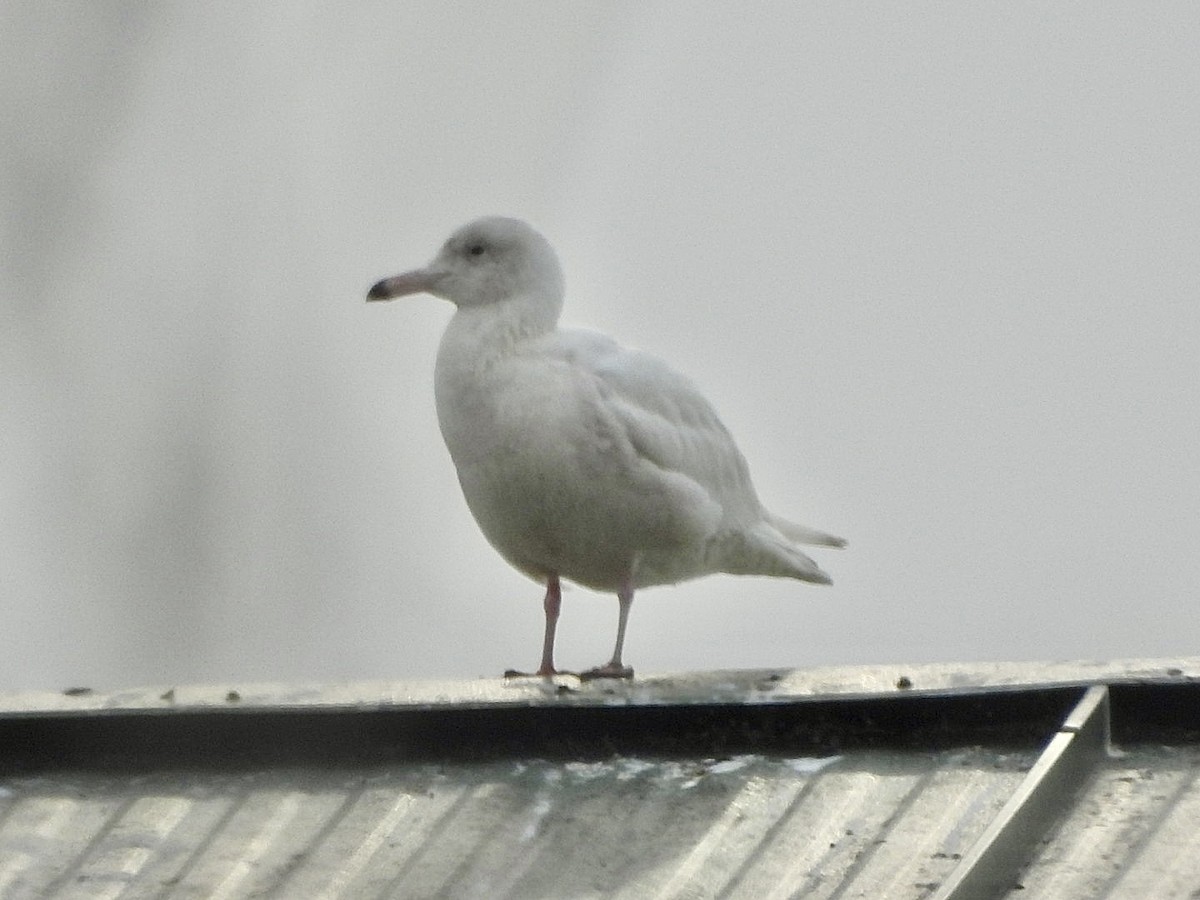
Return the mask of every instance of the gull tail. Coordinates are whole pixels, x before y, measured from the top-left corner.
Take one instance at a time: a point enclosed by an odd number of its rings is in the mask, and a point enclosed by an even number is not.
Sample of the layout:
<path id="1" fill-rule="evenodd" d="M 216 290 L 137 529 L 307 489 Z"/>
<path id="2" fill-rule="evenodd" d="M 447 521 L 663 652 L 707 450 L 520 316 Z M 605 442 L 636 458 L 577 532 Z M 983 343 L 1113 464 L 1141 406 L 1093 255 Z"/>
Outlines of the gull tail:
<path id="1" fill-rule="evenodd" d="M 726 534 L 719 544 L 719 570 L 731 574 L 789 577 L 819 584 L 829 584 L 833 581 L 813 560 L 797 548 L 790 538 L 775 526 L 773 522 L 762 521 L 742 531 Z"/>
<path id="2" fill-rule="evenodd" d="M 803 544 L 825 546 L 837 548 L 844 547 L 847 543 L 845 539 L 795 523 L 769 513 L 767 513 L 767 518 L 772 526 L 790 540 Z"/>

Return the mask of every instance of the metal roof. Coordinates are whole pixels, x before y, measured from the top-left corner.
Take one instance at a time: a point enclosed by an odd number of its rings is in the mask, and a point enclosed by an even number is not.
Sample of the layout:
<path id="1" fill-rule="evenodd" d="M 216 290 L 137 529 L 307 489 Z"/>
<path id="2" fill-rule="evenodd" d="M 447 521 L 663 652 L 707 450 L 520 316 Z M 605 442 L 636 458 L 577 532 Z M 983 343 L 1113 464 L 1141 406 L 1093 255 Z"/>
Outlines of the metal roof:
<path id="1" fill-rule="evenodd" d="M 1007 664 L 717 672 L 613 682 L 494 680 L 320 687 L 232 686 L 0 696 L 0 897 L 645 898 L 780 898 L 1193 897 L 1200 888 L 1200 858 L 1194 836 L 1200 800 L 1200 659 L 1091 664 Z M 1109 724 L 1118 750 L 1108 752 Z"/>
<path id="2" fill-rule="evenodd" d="M 1159 745 L 1151 743 L 1128 746 L 1102 763 L 1099 770 L 1044 845 L 1039 848 L 1021 879 L 1024 890 L 1011 897 L 1084 898 L 1200 898 L 1200 745 Z M 1194 720 L 1200 723 L 1200 706 L 1193 712 Z"/>

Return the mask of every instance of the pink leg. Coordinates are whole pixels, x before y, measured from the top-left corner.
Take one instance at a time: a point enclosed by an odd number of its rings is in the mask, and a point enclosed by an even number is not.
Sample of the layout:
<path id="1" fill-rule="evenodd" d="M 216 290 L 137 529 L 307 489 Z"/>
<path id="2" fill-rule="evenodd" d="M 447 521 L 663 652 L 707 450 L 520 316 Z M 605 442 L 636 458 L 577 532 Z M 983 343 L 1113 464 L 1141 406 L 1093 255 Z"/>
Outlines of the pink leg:
<path id="1" fill-rule="evenodd" d="M 547 589 L 544 601 L 545 625 L 542 659 L 536 674 L 542 676 L 550 676 L 557 673 L 553 660 L 553 656 L 556 628 L 561 606 L 561 590 L 559 577 L 553 573 L 547 579 Z"/>
<path id="2" fill-rule="evenodd" d="M 609 662 L 605 664 L 582 673 L 580 677 L 585 680 L 596 678 L 633 678 L 633 669 L 622 664 L 622 653 L 628 617 L 634 594 L 632 584 L 627 580 L 618 592 L 619 616 L 617 635 L 613 656 Z"/>
<path id="3" fill-rule="evenodd" d="M 545 624 L 542 658 L 535 676 L 548 677 L 558 674 L 574 674 L 572 673 L 560 673 L 555 667 L 553 660 L 555 633 L 561 605 L 561 588 L 559 578 L 555 573 L 547 576 L 547 588 L 544 600 Z M 504 674 L 505 678 L 529 677 L 529 673 L 517 670 L 509 669 Z"/>

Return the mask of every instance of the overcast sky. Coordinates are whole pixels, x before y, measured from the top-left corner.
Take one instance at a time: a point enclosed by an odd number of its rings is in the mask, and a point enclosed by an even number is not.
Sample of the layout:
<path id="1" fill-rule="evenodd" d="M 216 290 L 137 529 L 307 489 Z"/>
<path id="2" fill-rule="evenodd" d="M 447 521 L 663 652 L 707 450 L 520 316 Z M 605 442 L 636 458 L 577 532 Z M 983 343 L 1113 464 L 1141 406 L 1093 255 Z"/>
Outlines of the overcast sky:
<path id="1" fill-rule="evenodd" d="M 780 514 L 848 537 L 846 551 L 815 551 L 834 587 L 724 576 L 641 592 L 633 608 L 625 657 L 639 672 L 853 663 L 1193 655 L 1200 652 L 1200 6 L 1190 2 L 1106 4 L 192 3 L 0 3 L 0 459 L 0 688 L 494 676 L 539 659 L 542 591 L 501 561 L 472 523 L 436 427 L 431 369 L 450 305 L 426 296 L 368 307 L 363 296 L 375 279 L 427 262 L 453 227 L 484 213 L 526 217 L 557 246 L 568 276 L 566 322 L 595 327 L 668 360 L 703 387 L 742 446 L 764 501 Z M 575 587 L 565 595 L 557 661 L 582 668 L 608 658 L 617 602 Z"/>

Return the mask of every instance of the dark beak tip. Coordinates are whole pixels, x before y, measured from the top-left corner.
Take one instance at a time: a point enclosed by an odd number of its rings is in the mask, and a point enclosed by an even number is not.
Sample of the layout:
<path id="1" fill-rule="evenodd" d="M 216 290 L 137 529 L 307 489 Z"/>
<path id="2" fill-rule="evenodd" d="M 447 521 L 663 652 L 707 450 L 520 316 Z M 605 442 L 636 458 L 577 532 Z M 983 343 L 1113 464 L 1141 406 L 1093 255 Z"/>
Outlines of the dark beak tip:
<path id="1" fill-rule="evenodd" d="M 386 280 L 381 280 L 373 285 L 369 290 L 366 298 L 368 302 L 387 300 L 391 298 L 389 293 Z"/>

